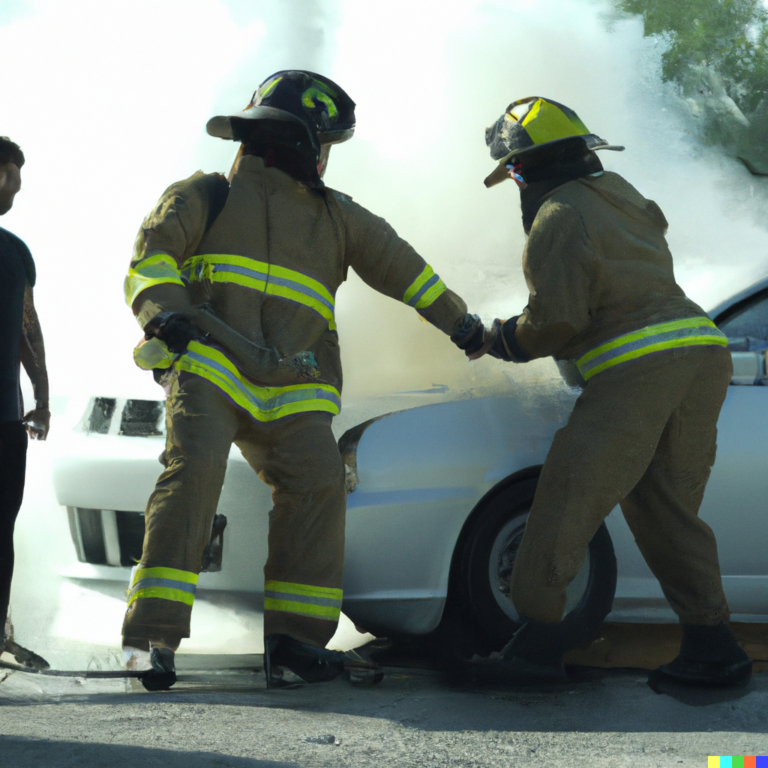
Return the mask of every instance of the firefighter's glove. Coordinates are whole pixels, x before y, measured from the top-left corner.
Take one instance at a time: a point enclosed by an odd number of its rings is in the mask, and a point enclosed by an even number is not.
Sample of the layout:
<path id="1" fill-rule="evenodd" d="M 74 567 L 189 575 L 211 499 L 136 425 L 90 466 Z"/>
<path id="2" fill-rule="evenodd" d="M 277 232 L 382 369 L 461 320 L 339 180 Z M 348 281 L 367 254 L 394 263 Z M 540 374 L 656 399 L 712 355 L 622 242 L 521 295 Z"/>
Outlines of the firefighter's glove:
<path id="1" fill-rule="evenodd" d="M 484 326 L 478 315 L 471 314 L 467 314 L 464 319 L 461 327 L 450 339 L 455 344 L 471 359 L 483 347 L 483 338 Z"/>
<path id="2" fill-rule="evenodd" d="M 202 332 L 194 324 L 188 315 L 178 312 L 162 312 L 151 319 L 144 328 L 146 339 L 157 338 L 164 342 L 172 354 L 183 354 L 187 349 L 189 342 L 203 336 Z"/>
<path id="3" fill-rule="evenodd" d="M 490 328 L 485 328 L 479 316 L 467 314 L 461 328 L 451 339 L 459 348 L 463 350 L 470 361 L 478 359 L 490 351 L 494 344 L 498 333 L 498 328 L 495 322 Z"/>
<path id="4" fill-rule="evenodd" d="M 525 353 L 516 340 L 515 331 L 517 324 L 518 317 L 516 316 L 506 321 L 502 321 L 497 318 L 494 322 L 492 327 L 497 330 L 492 344 L 488 352 L 491 356 L 506 362 L 525 363 L 531 360 L 530 356 Z"/>

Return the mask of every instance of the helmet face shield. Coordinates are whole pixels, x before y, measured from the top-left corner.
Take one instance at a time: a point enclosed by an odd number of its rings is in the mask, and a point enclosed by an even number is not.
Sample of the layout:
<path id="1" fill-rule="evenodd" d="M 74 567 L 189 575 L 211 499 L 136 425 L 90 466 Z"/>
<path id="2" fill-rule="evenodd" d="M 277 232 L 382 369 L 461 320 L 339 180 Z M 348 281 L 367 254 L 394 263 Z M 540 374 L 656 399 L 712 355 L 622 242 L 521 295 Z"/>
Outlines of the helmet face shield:
<path id="1" fill-rule="evenodd" d="M 533 96 L 512 102 L 502 116 L 491 126 L 486 129 L 486 142 L 492 157 L 499 165 L 484 181 L 488 188 L 508 178 L 507 164 L 524 158 L 526 154 L 545 145 L 578 137 L 582 139 L 589 150 L 602 149 L 621 150 L 625 148 L 611 145 L 590 132 L 575 112 L 564 105 L 541 97 Z"/>

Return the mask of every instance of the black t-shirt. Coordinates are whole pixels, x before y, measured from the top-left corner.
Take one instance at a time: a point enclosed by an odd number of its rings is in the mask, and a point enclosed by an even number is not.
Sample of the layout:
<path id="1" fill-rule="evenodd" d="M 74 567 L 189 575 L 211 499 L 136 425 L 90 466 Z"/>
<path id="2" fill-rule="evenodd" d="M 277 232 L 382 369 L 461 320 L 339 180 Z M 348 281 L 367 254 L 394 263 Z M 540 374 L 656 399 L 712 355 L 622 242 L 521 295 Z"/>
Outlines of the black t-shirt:
<path id="1" fill-rule="evenodd" d="M 19 344 L 23 323 L 24 297 L 26 284 L 35 285 L 35 268 L 31 253 L 23 241 L 5 229 L 0 228 L 0 421 L 20 420 L 19 383 Z"/>

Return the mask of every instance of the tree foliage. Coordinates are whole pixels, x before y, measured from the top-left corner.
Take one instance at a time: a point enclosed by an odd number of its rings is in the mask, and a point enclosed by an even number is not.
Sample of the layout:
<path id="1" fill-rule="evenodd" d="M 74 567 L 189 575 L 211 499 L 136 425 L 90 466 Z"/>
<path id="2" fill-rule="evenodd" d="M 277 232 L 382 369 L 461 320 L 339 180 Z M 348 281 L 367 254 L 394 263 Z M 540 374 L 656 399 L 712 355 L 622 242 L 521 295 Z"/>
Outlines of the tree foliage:
<path id="1" fill-rule="evenodd" d="M 715 69 L 721 76 L 729 94 L 743 112 L 752 112 L 768 92 L 768 12 L 761 0 L 619 0 L 619 7 L 624 11 L 642 16 L 646 35 L 659 35 L 668 38 L 670 45 L 663 57 L 663 72 L 665 79 L 679 81 L 691 65 L 704 65 Z"/>
<path id="2" fill-rule="evenodd" d="M 733 144 L 716 137 L 739 134 L 737 155 L 752 154 L 749 148 L 765 155 L 766 131 L 768 120 L 768 10 L 761 0 L 616 0 L 617 9 L 643 17 L 645 36 L 658 35 L 668 43 L 662 61 L 664 79 L 678 84 L 686 97 L 693 100 L 710 96 L 701 85 L 701 72 L 709 73 L 711 84 L 713 76 L 721 82 L 728 96 L 750 124 L 743 131 L 734 124 L 729 127 L 722 124 L 728 121 L 723 110 L 715 117 L 710 109 L 710 124 L 703 133 L 719 143 Z M 721 125 L 711 125 L 716 119 Z"/>

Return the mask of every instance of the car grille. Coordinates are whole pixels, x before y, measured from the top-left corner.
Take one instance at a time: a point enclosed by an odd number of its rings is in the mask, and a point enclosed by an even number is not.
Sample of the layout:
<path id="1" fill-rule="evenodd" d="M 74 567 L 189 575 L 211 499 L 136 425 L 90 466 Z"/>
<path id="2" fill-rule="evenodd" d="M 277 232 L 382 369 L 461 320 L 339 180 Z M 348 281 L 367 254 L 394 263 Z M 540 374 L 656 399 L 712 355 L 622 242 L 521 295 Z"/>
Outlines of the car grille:
<path id="1" fill-rule="evenodd" d="M 70 530 L 79 561 L 90 564 L 116 566 L 134 566 L 141 558 L 145 526 L 143 513 L 133 512 L 67 507 Z"/>
<path id="2" fill-rule="evenodd" d="M 163 434 L 164 426 L 164 401 L 94 397 L 89 404 L 83 424 L 83 428 L 87 433 L 110 434 L 125 436 L 156 437 Z"/>

